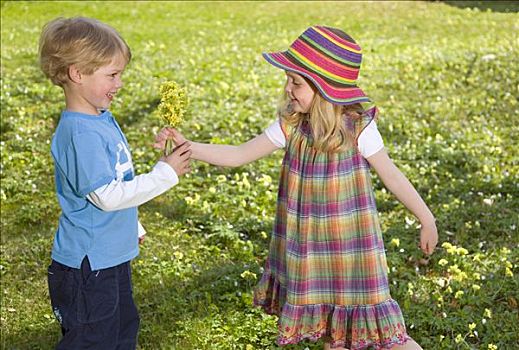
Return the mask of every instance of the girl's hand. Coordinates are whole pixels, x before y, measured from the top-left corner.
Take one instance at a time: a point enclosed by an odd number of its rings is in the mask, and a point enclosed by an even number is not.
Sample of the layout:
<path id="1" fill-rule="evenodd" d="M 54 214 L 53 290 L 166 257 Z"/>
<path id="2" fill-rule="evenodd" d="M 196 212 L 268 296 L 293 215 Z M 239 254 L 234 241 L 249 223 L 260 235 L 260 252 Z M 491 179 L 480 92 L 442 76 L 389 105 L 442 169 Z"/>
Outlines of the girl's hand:
<path id="1" fill-rule="evenodd" d="M 420 241 L 420 247 L 423 252 L 427 255 L 432 254 L 438 242 L 438 235 L 436 225 L 434 222 L 423 225 L 425 224 L 421 224 Z"/>
<path id="2" fill-rule="evenodd" d="M 166 141 L 168 138 L 169 133 L 168 128 L 164 128 L 159 131 L 159 132 L 155 137 L 155 142 L 153 145 L 153 147 L 157 149 L 164 150 L 166 142 Z"/>
<path id="3" fill-rule="evenodd" d="M 170 135 L 173 141 L 177 146 L 184 143 L 189 140 L 186 139 L 183 134 L 180 133 L 177 129 L 173 128 L 169 128 Z"/>
<path id="4" fill-rule="evenodd" d="M 157 134 L 155 138 L 155 142 L 152 147 L 162 150 L 164 150 L 167 138 L 168 139 L 172 139 L 175 144 L 177 146 L 186 142 L 187 140 L 179 131 L 173 128 L 167 127 L 165 127 Z"/>

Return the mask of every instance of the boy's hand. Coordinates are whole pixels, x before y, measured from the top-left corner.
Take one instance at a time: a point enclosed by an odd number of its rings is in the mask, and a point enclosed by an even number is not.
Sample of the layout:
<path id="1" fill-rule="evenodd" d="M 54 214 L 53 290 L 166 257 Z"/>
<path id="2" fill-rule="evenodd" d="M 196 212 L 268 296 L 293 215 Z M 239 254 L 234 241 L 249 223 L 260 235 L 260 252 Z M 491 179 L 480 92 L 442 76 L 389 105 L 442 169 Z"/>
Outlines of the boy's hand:
<path id="1" fill-rule="evenodd" d="M 160 161 L 161 160 L 167 163 L 174 169 L 178 176 L 180 176 L 190 172 L 190 154 L 191 156 L 190 144 L 189 142 L 185 142 L 174 149 L 170 155 L 161 157 Z"/>
<path id="2" fill-rule="evenodd" d="M 176 146 L 177 145 L 182 144 L 188 141 L 179 131 L 173 128 L 165 127 L 156 135 L 155 140 L 153 147 L 162 150 L 165 148 L 166 140 L 168 139 L 172 139 Z"/>
<path id="3" fill-rule="evenodd" d="M 144 242 L 146 235 L 146 234 L 143 235 L 138 237 L 138 243 L 141 244 Z"/>
<path id="4" fill-rule="evenodd" d="M 420 247 L 423 252 L 427 255 L 432 254 L 438 242 L 438 235 L 436 225 L 434 222 L 423 225 L 425 224 L 421 224 L 420 241 Z"/>

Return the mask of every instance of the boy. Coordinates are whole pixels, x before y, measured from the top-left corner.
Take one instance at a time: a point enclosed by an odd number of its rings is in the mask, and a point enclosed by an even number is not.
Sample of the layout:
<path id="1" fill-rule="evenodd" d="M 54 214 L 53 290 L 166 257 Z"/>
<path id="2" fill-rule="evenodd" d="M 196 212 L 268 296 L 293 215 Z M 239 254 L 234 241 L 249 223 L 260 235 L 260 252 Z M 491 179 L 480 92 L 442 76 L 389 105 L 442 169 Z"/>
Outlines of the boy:
<path id="1" fill-rule="evenodd" d="M 65 97 L 65 107 L 52 140 L 51 151 L 55 165 L 55 178 L 57 195 L 62 211 L 52 250 L 52 262 L 48 270 L 49 293 L 54 313 L 61 325 L 63 336 L 56 349 L 136 349 L 139 317 L 133 300 L 130 261 L 138 255 L 138 243 L 145 231 L 138 221 L 137 206 L 159 195 L 178 183 L 178 177 L 189 171 L 189 143 L 184 144 L 167 157 L 162 157 L 150 173 L 135 176 L 127 141 L 117 122 L 108 110 L 114 97 L 123 84 L 121 76 L 131 57 L 130 49 L 120 35 L 111 27 L 94 19 L 78 17 L 69 19 L 57 18 L 44 26 L 40 41 L 40 62 L 42 70 L 51 81 L 63 89 Z"/>

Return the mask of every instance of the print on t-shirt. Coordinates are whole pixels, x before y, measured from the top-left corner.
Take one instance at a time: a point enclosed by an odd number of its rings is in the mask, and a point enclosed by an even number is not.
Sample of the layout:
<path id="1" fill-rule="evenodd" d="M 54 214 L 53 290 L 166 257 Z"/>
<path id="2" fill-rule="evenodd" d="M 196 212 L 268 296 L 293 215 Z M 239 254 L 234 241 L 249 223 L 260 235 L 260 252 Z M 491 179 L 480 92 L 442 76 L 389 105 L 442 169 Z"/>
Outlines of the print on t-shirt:
<path id="1" fill-rule="evenodd" d="M 123 142 L 119 142 L 117 146 L 118 147 L 117 156 L 117 161 L 115 166 L 116 174 L 116 180 L 120 181 L 121 180 L 130 181 L 133 177 L 133 167 L 131 155 L 127 147 Z"/>

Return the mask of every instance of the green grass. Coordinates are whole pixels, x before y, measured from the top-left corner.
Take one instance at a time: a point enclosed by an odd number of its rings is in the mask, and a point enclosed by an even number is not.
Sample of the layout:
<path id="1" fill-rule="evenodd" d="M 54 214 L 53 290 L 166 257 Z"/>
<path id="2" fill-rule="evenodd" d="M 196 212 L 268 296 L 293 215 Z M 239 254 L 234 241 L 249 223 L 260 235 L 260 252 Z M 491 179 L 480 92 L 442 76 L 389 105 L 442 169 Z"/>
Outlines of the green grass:
<path id="1" fill-rule="evenodd" d="M 7 349 L 52 349 L 59 337 L 59 326 L 52 316 L 46 283 L 46 270 L 59 211 L 54 192 L 50 140 L 63 104 L 62 92 L 45 79 L 37 65 L 37 44 L 42 25 L 56 16 L 93 16 L 116 27 L 131 46 L 134 57 L 124 76 L 125 84 L 112 109 L 130 141 L 137 173 L 149 171 L 160 155 L 151 148 L 153 137 L 162 124 L 155 114 L 160 83 L 171 78 L 188 87 L 192 114 L 181 130 L 193 140 L 238 143 L 258 134 L 274 119 L 276 102 L 283 86 L 284 74 L 263 61 L 260 52 L 285 49 L 307 26 L 320 23 L 340 27 L 355 37 L 365 51 L 360 85 L 377 103 L 382 112 L 379 127 L 392 158 L 415 185 L 438 218 L 441 246 L 426 264 L 416 246 L 418 233 L 412 216 L 374 179 L 387 250 L 392 296 L 401 304 L 410 334 L 426 349 L 489 349 L 489 343 L 506 350 L 518 348 L 518 255 L 519 170 L 517 144 L 519 139 L 518 12 L 493 12 L 453 6 L 436 2 L 284 2 L 178 3 L 174 2 L 3 2 L 1 9 L 1 195 L 1 347 Z M 140 208 L 141 220 L 149 233 L 139 258 L 133 262 L 136 300 L 142 316 L 139 349 L 275 349 L 276 320 L 251 307 L 251 291 L 260 276 L 273 220 L 281 151 L 271 157 L 237 169 L 224 169 L 197 163 L 176 188 Z M 286 349 L 320 349 L 320 345 L 304 344 Z"/>

